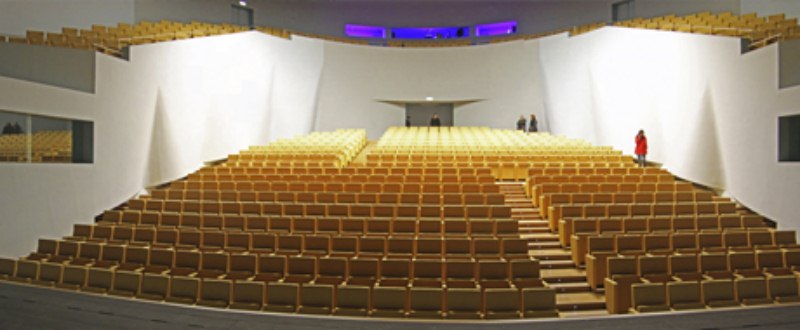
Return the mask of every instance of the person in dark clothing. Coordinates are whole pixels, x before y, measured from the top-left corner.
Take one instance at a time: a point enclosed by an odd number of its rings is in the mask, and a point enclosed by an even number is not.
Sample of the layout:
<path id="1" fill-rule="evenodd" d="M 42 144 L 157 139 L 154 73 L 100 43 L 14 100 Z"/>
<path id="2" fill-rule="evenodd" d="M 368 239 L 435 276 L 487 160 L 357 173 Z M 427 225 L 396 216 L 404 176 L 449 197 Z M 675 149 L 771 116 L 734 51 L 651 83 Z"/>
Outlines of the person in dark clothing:
<path id="1" fill-rule="evenodd" d="M 23 134 L 24 132 L 22 128 L 21 127 L 17 121 L 14 125 L 14 134 Z"/>
<path id="2" fill-rule="evenodd" d="M 528 132 L 538 132 L 538 122 L 535 115 L 533 114 L 531 114 L 529 123 L 529 127 Z"/>
<path id="3" fill-rule="evenodd" d="M 407 116 L 405 122 L 405 126 L 407 127 L 411 127 L 410 116 Z"/>
<path id="4" fill-rule="evenodd" d="M 526 128 L 526 121 L 523 115 L 520 115 L 520 117 L 518 121 L 517 122 L 517 130 L 520 130 L 524 132 Z"/>
<path id="5" fill-rule="evenodd" d="M 2 134 L 13 134 L 14 129 L 13 125 L 9 122 L 7 122 L 7 124 L 3 127 L 2 132 Z"/>
<path id="6" fill-rule="evenodd" d="M 435 127 L 440 127 L 441 125 L 441 121 L 438 114 L 435 114 L 431 117 L 430 122 L 430 126 Z"/>

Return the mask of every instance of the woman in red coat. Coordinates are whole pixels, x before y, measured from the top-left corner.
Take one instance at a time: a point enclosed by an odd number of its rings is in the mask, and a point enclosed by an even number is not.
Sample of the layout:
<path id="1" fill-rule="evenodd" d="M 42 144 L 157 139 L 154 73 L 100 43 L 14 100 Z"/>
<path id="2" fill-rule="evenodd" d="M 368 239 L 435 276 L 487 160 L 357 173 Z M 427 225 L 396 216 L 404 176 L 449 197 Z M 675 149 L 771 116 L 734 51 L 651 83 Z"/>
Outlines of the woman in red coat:
<path id="1" fill-rule="evenodd" d="M 643 130 L 640 130 L 637 135 L 635 139 L 636 146 L 635 153 L 637 157 L 637 161 L 640 167 L 646 167 L 646 156 L 648 147 L 647 143 L 647 139 L 645 135 Z"/>

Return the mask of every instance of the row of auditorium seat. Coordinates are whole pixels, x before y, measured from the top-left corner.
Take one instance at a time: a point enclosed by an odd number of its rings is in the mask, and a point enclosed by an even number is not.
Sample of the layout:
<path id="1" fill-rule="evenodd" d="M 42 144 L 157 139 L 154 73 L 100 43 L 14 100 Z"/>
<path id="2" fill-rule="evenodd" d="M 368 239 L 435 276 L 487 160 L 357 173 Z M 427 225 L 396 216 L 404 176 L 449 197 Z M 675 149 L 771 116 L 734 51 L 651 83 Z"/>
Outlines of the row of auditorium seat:
<path id="1" fill-rule="evenodd" d="M 118 226 L 97 226 L 93 227 L 76 227 L 74 233 L 63 243 L 74 248 L 61 250 L 62 245 L 53 240 L 40 239 L 38 253 L 64 253 L 73 255 L 77 254 L 76 243 L 84 241 L 90 242 L 147 245 L 188 250 L 245 252 L 254 253 L 302 254 L 325 255 L 339 255 L 366 258 L 496 258 L 514 259 L 519 258 L 528 258 L 527 242 L 515 233 L 507 233 L 499 235 L 465 236 L 460 237 L 416 236 L 412 233 L 404 232 L 398 235 L 379 234 L 361 235 L 353 233 L 338 235 L 303 233 L 241 232 L 230 232 L 215 230 L 200 230 L 165 228 Z"/>
<path id="2" fill-rule="evenodd" d="M 84 242 L 63 241 L 58 244 L 59 254 L 34 253 L 20 260 L 0 259 L 6 263 L 24 264 L 35 267 L 45 264 L 59 264 L 86 267 L 205 278 L 272 282 L 321 283 L 336 285 L 351 284 L 407 287 L 411 286 L 489 288 L 524 288 L 538 282 L 540 267 L 537 260 L 528 258 L 504 259 L 482 259 L 458 258 L 447 260 L 432 258 L 392 258 L 388 259 L 341 256 L 263 254 L 252 254 L 233 252 L 214 252 L 190 250 L 175 250 L 166 248 Z M 25 273 L 35 277 L 30 271 Z M 61 253 L 64 248 L 70 250 Z"/>
<path id="3" fill-rule="evenodd" d="M 472 148 L 466 149 L 461 146 L 444 147 L 410 146 L 389 146 L 385 145 L 370 150 L 367 159 L 372 160 L 384 159 L 389 160 L 408 160 L 425 161 L 458 160 L 467 161 L 489 157 L 497 157 L 501 160 L 527 159 L 532 156 L 541 155 L 591 155 L 595 154 L 602 155 L 621 155 L 622 152 L 611 147 L 581 146 L 550 146 L 527 143 L 512 146 L 508 145 L 489 148 Z"/>
<path id="4" fill-rule="evenodd" d="M 216 166 L 203 167 L 189 176 L 210 174 L 223 175 L 272 175 L 276 174 L 287 175 L 291 174 L 298 175 L 320 175 L 324 174 L 329 175 L 426 175 L 443 176 L 447 175 L 470 176 L 491 175 L 491 170 L 488 168 L 474 167 L 441 167 L 427 166 L 423 164 L 421 166 L 415 167 L 349 167 L 339 168 L 321 167 L 317 168 L 309 167 L 265 167 L 261 168 L 253 167 L 238 167 Z"/>
<path id="5" fill-rule="evenodd" d="M 223 279 L 200 278 L 97 268 L 87 268 L 78 266 L 43 263 L 40 269 L 28 262 L 12 265 L 0 258 L 0 275 L 23 282 L 31 282 L 42 285 L 123 297 L 221 308 L 292 313 L 353 316 L 471 319 L 499 319 L 529 317 L 558 317 L 555 302 L 555 291 L 542 285 L 520 289 L 510 288 L 469 288 L 393 287 L 353 285 L 340 285 L 280 282 L 238 281 Z"/>
<path id="6" fill-rule="evenodd" d="M 577 174 L 573 175 L 569 174 L 555 175 L 542 175 L 529 177 L 526 181 L 526 189 L 533 198 L 538 197 L 537 192 L 541 189 L 537 189 L 539 185 L 550 183 L 671 183 L 676 182 L 676 178 L 672 175 L 668 173 L 660 174 L 630 174 L 624 175 L 606 174 L 584 175 Z"/>
<path id="7" fill-rule="evenodd" d="M 366 130 L 362 129 L 338 129 L 332 132 L 313 132 L 307 135 L 299 136 L 289 139 L 281 139 L 264 146 L 252 146 L 228 157 L 228 163 L 238 160 L 267 160 L 271 159 L 282 160 L 333 160 L 340 164 L 348 163 L 367 143 Z"/>
<path id="8" fill-rule="evenodd" d="M 537 164 L 531 164 L 527 173 L 528 177 L 546 175 L 631 175 L 654 174 L 669 174 L 666 170 L 660 168 L 650 167 L 595 167 L 587 168 L 565 167 L 553 167 L 541 166 Z"/>
<path id="9" fill-rule="evenodd" d="M 648 182 L 630 183 L 599 183 L 595 182 L 585 183 L 546 183 L 534 185 L 526 192 L 531 199 L 532 204 L 536 207 L 545 208 L 550 206 L 541 204 L 548 199 L 543 196 L 546 194 L 561 193 L 590 193 L 641 192 L 691 192 L 695 190 L 692 184 L 688 182 L 678 181 L 673 182 L 657 183 Z"/>
<path id="10" fill-rule="evenodd" d="M 120 23 L 115 26 L 92 25 L 90 29 L 82 29 L 70 27 L 65 27 L 59 32 L 50 32 L 27 30 L 25 37 L 11 36 L 0 36 L 0 41 L 6 41 L 16 43 L 95 50 L 116 56 L 120 55 L 122 48 L 131 45 L 137 45 L 150 43 L 201 37 L 246 31 L 250 29 L 245 27 L 227 24 L 214 24 L 195 22 L 184 24 L 175 22 L 163 21 L 156 23 L 143 21 L 135 25 Z M 265 33 L 287 38 L 288 32 L 267 28 L 259 28 L 258 30 Z"/>
<path id="11" fill-rule="evenodd" d="M 657 217 L 646 218 L 578 219 L 573 222 L 573 233 L 570 238 L 570 246 L 572 258 L 576 265 L 581 265 L 588 248 L 588 239 L 595 236 L 626 234 L 653 234 L 644 236 L 644 244 L 645 250 L 651 253 L 657 251 L 670 250 L 670 235 L 688 233 L 692 234 L 722 232 L 724 245 L 729 246 L 748 246 L 767 245 L 771 244 L 771 234 L 768 227 L 764 227 L 763 219 L 759 216 L 739 215 L 728 215 L 712 216 L 702 215 L 700 216 Z M 753 237 L 748 245 L 748 235 Z"/>
<path id="12" fill-rule="evenodd" d="M 432 163 L 418 162 L 392 162 L 370 161 L 354 164 L 355 167 L 360 168 L 393 167 L 423 167 L 427 166 L 440 167 L 485 167 L 490 169 L 492 175 L 501 180 L 511 180 L 516 181 L 528 179 L 528 171 L 530 167 L 539 164 L 545 164 L 552 167 L 566 167 L 589 168 L 598 167 L 621 168 L 631 168 L 635 166 L 631 159 L 627 159 L 623 161 L 607 162 L 596 162 L 590 161 L 582 162 L 544 161 L 535 163 L 525 162 L 485 162 L 473 163 L 461 162 L 457 163 L 445 162 Z"/>
<path id="13" fill-rule="evenodd" d="M 450 155 L 443 155 L 440 153 L 424 154 L 414 153 L 402 153 L 400 150 L 395 153 L 378 153 L 372 150 L 366 157 L 366 161 L 397 162 L 403 163 L 408 162 L 514 162 L 535 162 L 542 159 L 550 159 L 559 158 L 565 161 L 575 161 L 579 162 L 592 161 L 609 161 L 606 156 L 621 156 L 621 152 L 614 150 L 609 150 L 578 149 L 574 150 L 545 150 L 529 151 L 524 154 L 515 155 L 502 153 L 493 155 L 478 154 Z M 618 159 L 617 157 L 612 157 L 611 161 Z"/>
<path id="14" fill-rule="evenodd" d="M 631 285 L 631 303 L 630 312 L 637 313 L 693 310 L 699 309 L 796 303 L 800 302 L 798 291 L 797 279 L 793 276 L 776 276 L 764 279 L 760 278 L 739 278 L 732 280 L 710 280 L 699 282 L 637 283 Z"/>
<path id="15" fill-rule="evenodd" d="M 732 202 L 666 202 L 659 203 L 587 204 L 558 205 L 553 207 L 555 211 L 547 213 L 559 216 L 555 218 L 548 219 L 551 230 L 558 232 L 559 240 L 565 246 L 569 244 L 569 239 L 573 232 L 573 220 L 577 218 L 587 218 L 592 217 L 601 218 L 647 216 L 669 216 L 692 215 L 715 215 L 734 214 L 737 206 Z"/>
<path id="16" fill-rule="evenodd" d="M 699 230 L 671 231 L 651 233 L 633 232 L 624 232 L 610 230 L 601 232 L 589 230 L 578 232 L 571 236 L 571 250 L 573 262 L 577 265 L 583 265 L 585 254 L 590 254 L 596 251 L 636 254 L 644 253 L 655 254 L 663 254 L 675 252 L 691 252 L 720 250 L 761 249 L 792 244 L 793 240 L 791 231 L 779 231 L 764 227 L 751 227 L 747 228 L 727 228 L 723 230 L 712 228 Z M 588 245 L 591 240 L 593 245 Z"/>
<path id="17" fill-rule="evenodd" d="M 708 12 L 703 12 L 695 14 L 679 17 L 671 15 L 647 19 L 637 18 L 615 23 L 616 26 L 651 29 L 670 31 L 740 37 L 751 41 L 750 49 L 754 49 L 762 47 L 774 41 L 794 39 L 800 37 L 800 29 L 797 18 L 786 19 L 785 14 L 771 15 L 767 17 L 759 17 L 754 13 L 737 16 L 728 12 L 718 15 L 714 15 Z"/>
<path id="18" fill-rule="evenodd" d="M 556 155 L 548 154 L 519 156 L 521 155 L 510 155 L 506 156 L 498 155 L 470 155 L 468 160 L 459 160 L 457 155 L 452 159 L 443 159 L 440 157 L 432 157 L 432 159 L 427 159 L 427 157 L 415 157 L 412 155 L 408 157 L 398 157 L 395 155 L 380 155 L 380 157 L 368 156 L 373 154 L 368 154 L 367 161 L 369 163 L 401 164 L 425 162 L 438 163 L 470 163 L 474 164 L 489 163 L 529 163 L 552 162 L 574 162 L 578 163 L 593 162 L 627 162 L 632 160 L 630 156 L 626 156 L 617 154 L 570 154 Z"/>
<path id="19" fill-rule="evenodd" d="M 288 202 L 334 204 L 349 204 L 353 203 L 360 204 L 372 203 L 383 204 L 407 204 L 448 206 L 449 205 L 503 205 L 505 200 L 504 195 L 499 193 L 425 193 L 421 194 L 415 193 L 398 193 L 364 192 L 359 193 L 345 192 L 295 192 L 291 191 L 279 192 L 266 192 L 223 190 L 191 190 L 169 189 L 167 190 L 152 190 L 149 199 L 154 200 L 183 200 L 233 202 L 259 201 L 266 202 Z"/>
<path id="20" fill-rule="evenodd" d="M 772 233 L 770 241 L 763 246 L 749 237 L 757 237 L 751 233 L 763 233 L 763 231 L 752 231 L 747 234 L 749 240 L 729 242 L 733 245 L 728 246 L 723 240 L 724 234 L 719 232 L 679 233 L 672 234 L 669 239 L 670 243 L 669 250 L 659 249 L 655 251 L 667 254 L 692 254 L 701 253 L 701 260 L 703 255 L 731 253 L 746 251 L 769 250 L 784 248 L 797 248 L 793 231 L 776 231 Z M 648 254 L 653 252 L 645 250 L 644 242 L 646 235 L 620 235 L 608 236 L 597 236 L 588 238 L 588 251 L 586 255 L 586 266 L 587 280 L 592 288 L 596 289 L 602 285 L 603 278 L 613 274 L 607 272 L 607 258 L 622 255 L 631 256 Z"/>
<path id="21" fill-rule="evenodd" d="M 451 218 L 440 219 L 424 218 L 417 219 L 409 218 L 386 219 L 311 217 L 279 217 L 205 214 L 186 214 L 167 212 L 128 210 L 112 210 L 104 212 L 100 225 L 112 225 L 148 227 L 157 227 L 210 230 L 222 230 L 236 234 L 240 231 L 257 232 L 340 235 L 397 236 L 445 236 L 449 238 L 491 236 L 512 236 L 518 233 L 518 222 L 506 220 Z M 74 228 L 81 228 L 80 232 L 88 232 L 85 224 L 76 224 Z"/>
<path id="22" fill-rule="evenodd" d="M 551 223 L 556 223 L 564 217 L 578 217 L 587 212 L 596 216 L 604 216 L 619 212 L 626 213 L 618 207 L 605 207 L 609 205 L 636 205 L 674 204 L 676 209 L 675 213 L 681 214 L 686 213 L 692 213 L 698 210 L 690 208 L 688 204 L 705 203 L 712 203 L 721 204 L 729 199 L 715 198 L 711 192 L 696 191 L 638 192 L 592 193 L 573 193 L 569 194 L 563 193 L 547 194 L 543 196 L 540 205 L 543 209 L 539 212 L 548 218 Z M 604 210 L 608 210 L 609 214 L 591 207 L 591 205 L 600 205 Z M 730 211 L 735 211 L 735 204 L 722 204 L 726 207 L 734 206 Z"/>
<path id="23" fill-rule="evenodd" d="M 0 135 L 0 162 L 24 162 L 29 160 L 32 162 L 71 162 L 72 152 L 72 135 L 70 131 L 38 131 L 32 134 L 4 134 Z"/>
<path id="24" fill-rule="evenodd" d="M 750 252 L 687 254 L 676 254 L 664 256 L 642 256 L 608 257 L 607 275 L 604 281 L 607 300 L 607 310 L 611 313 L 626 313 L 628 309 L 639 305 L 632 302 L 631 286 L 641 283 L 653 283 L 670 286 L 674 283 L 691 283 L 698 285 L 713 281 L 738 281 L 747 279 L 768 280 L 778 278 L 791 278 L 795 286 L 788 291 L 793 296 L 798 296 L 797 279 L 794 272 L 800 264 L 800 250 L 773 250 Z M 710 307 L 716 307 L 707 301 L 699 304 L 694 300 L 691 309 Z M 725 306 L 738 306 L 742 301 L 729 304 Z"/>
<path id="25" fill-rule="evenodd" d="M 341 174 L 336 175 L 320 174 L 299 175 L 295 174 L 273 174 L 249 175 L 245 174 L 236 176 L 227 175 L 223 176 L 212 174 L 193 174 L 186 179 L 189 181 L 212 182 L 241 181 L 251 182 L 274 181 L 295 182 L 300 181 L 308 183 L 320 183 L 324 182 L 343 183 L 495 183 L 494 177 L 489 174 L 476 176 L 470 175 L 416 175 L 412 174 L 402 175 L 361 175 L 357 174 L 353 175 Z"/>
<path id="26" fill-rule="evenodd" d="M 136 210 L 194 213 L 254 215 L 291 216 L 365 217 L 388 218 L 431 218 L 442 219 L 456 217 L 474 219 L 511 219 L 511 208 L 505 205 L 450 205 L 446 206 L 395 204 L 326 204 L 304 203 L 258 202 L 225 202 L 207 201 L 173 200 L 134 199 L 127 202 L 130 208 Z"/>
<path id="27" fill-rule="evenodd" d="M 331 182 L 281 181 L 253 181 L 249 182 L 227 181 L 188 181 L 184 180 L 171 182 L 168 189 L 181 190 L 235 190 L 240 192 L 247 191 L 256 191 L 260 193 L 283 192 L 314 192 L 387 193 L 499 193 L 499 187 L 493 182 L 466 182 L 462 183 L 448 182 L 394 182 L 374 183 L 352 182 Z"/>
<path id="28" fill-rule="evenodd" d="M 557 210 L 552 206 L 561 205 L 586 204 L 621 203 L 641 203 L 678 202 L 707 202 L 715 200 L 713 193 L 708 191 L 696 190 L 694 191 L 669 191 L 613 192 L 571 193 L 552 193 L 543 195 L 540 201 L 540 213 L 543 217 L 547 217 Z"/>

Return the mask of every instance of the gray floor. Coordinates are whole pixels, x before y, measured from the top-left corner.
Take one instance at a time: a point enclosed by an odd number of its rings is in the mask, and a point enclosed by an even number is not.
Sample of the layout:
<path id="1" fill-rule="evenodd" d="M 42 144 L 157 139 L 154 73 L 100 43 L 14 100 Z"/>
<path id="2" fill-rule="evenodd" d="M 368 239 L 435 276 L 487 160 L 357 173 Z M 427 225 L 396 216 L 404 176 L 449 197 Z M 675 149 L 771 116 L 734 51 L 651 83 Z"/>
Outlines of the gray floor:
<path id="1" fill-rule="evenodd" d="M 227 311 L 106 297 L 0 282 L 0 329 L 234 329 L 315 329 L 320 328 L 343 329 L 389 329 L 410 328 L 449 329 L 481 328 L 528 329 L 536 328 L 557 329 L 638 329 L 647 328 L 670 329 L 800 329 L 800 304 L 796 305 L 737 309 L 716 311 L 637 316 L 628 315 L 576 320 L 570 319 L 537 321 L 529 320 L 472 323 L 445 321 L 421 322 L 406 320 L 363 319 L 307 316 Z"/>

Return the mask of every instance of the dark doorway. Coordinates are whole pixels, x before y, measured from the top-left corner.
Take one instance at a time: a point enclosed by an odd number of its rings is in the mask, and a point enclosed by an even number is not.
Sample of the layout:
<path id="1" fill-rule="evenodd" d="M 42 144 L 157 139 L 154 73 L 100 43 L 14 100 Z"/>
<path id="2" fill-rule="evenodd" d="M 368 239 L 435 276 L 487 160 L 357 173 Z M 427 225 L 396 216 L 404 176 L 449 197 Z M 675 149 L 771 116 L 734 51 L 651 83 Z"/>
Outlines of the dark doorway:
<path id="1" fill-rule="evenodd" d="M 410 121 L 412 126 L 429 126 L 430 120 L 433 114 L 438 114 L 441 121 L 441 126 L 453 126 L 453 115 L 454 103 L 406 103 L 406 116 L 410 116 Z"/>
<path id="2" fill-rule="evenodd" d="M 614 22 L 628 20 L 634 18 L 635 14 L 635 4 L 634 0 L 624 0 L 612 4 L 612 18 Z"/>
<path id="3" fill-rule="evenodd" d="M 246 6 L 246 2 L 239 1 L 239 3 L 235 3 L 231 4 L 231 23 L 235 25 L 246 26 L 250 28 L 251 30 L 255 28 L 254 19 L 254 10 L 251 8 Z"/>

